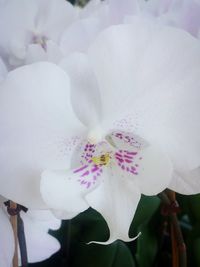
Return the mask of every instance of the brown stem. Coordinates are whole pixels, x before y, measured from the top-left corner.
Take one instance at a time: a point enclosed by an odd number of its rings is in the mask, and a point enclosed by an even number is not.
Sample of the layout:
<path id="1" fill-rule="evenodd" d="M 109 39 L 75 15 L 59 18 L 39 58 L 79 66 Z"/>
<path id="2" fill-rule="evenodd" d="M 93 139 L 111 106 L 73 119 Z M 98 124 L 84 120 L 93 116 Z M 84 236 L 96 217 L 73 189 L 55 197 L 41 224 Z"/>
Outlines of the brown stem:
<path id="1" fill-rule="evenodd" d="M 15 249 L 14 255 L 13 258 L 13 267 L 18 267 L 18 240 L 17 225 L 17 215 L 13 216 L 10 216 L 10 220 L 12 227 L 14 235 Z M 17 208 L 17 204 L 12 201 L 10 201 L 10 208 L 15 209 Z"/>
<path id="2" fill-rule="evenodd" d="M 172 251 L 172 267 L 178 267 L 179 265 L 179 257 L 178 246 L 176 236 L 175 230 L 173 225 L 172 222 L 170 226 L 171 230 L 171 235 Z"/>
<path id="3" fill-rule="evenodd" d="M 169 215 L 170 219 L 173 226 L 175 236 L 178 248 L 179 256 L 179 266 L 182 267 L 186 267 L 187 265 L 187 259 L 186 248 L 182 233 L 177 217 L 177 216 L 175 212 L 174 212 L 170 214 Z M 165 204 L 169 206 L 175 201 L 176 201 L 175 194 L 175 193 L 169 190 L 168 189 L 167 193 L 163 192 L 160 194 L 159 195 L 162 200 Z"/>

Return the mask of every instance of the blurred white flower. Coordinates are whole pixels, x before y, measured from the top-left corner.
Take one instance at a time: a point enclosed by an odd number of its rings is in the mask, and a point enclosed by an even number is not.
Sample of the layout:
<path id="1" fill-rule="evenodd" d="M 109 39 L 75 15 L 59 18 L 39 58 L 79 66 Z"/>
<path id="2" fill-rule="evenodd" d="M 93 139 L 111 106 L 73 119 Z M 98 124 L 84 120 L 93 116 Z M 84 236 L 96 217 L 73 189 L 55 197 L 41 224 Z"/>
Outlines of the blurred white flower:
<path id="1" fill-rule="evenodd" d="M 188 32 L 194 36 L 199 38 L 200 32 L 200 1 L 198 0 L 151 0 L 147 1 L 143 0 L 139 1 L 141 8 L 141 13 L 145 16 L 157 20 L 157 23 L 162 23 L 180 28 Z"/>
<path id="2" fill-rule="evenodd" d="M 29 263 L 34 262 L 41 261 L 49 257 L 54 253 L 59 250 L 60 246 L 57 240 L 48 234 L 48 230 L 51 229 L 55 230 L 59 228 L 61 223 L 60 220 L 56 219 L 49 210 L 28 210 L 28 213 L 21 212 L 21 216 L 23 220 L 24 224 L 25 235 L 27 248 L 28 258 Z M 14 240 L 13 233 L 9 219 L 9 215 L 7 214 L 6 209 L 4 203 L 7 200 L 0 196 L 0 224 L 1 228 L 0 245 L 0 266 L 11 266 L 12 259 L 14 254 Z M 0 82 L 2 82 L 6 79 L 7 71 L 5 65 L 0 58 Z M 14 192 L 15 188 L 11 186 L 11 187 Z"/>
<path id="3" fill-rule="evenodd" d="M 67 28 L 61 37 L 60 46 L 64 56 L 66 56 L 73 52 L 86 52 L 90 44 L 94 41 L 96 37 L 101 31 L 110 26 L 121 23 L 125 23 L 125 17 L 141 13 L 140 12 L 139 5 L 137 0 L 123 0 L 125 1 L 117 0 L 104 1 L 98 0 L 91 0 L 85 7 L 80 10 L 79 15 L 79 19 Z"/>
<path id="4" fill-rule="evenodd" d="M 28 0 L 30 1 L 22 0 L 21 1 L 15 0 L 10 0 L 0 6 L 0 15 L 1 19 L 0 30 L 0 34 L 2 37 L 0 43 L 0 55 L 5 61 L 10 70 L 11 69 L 32 62 L 46 60 L 57 62 L 61 58 L 62 54 L 59 47 L 59 42 L 63 31 L 76 19 L 78 14 L 76 9 L 68 2 L 64 0 Z"/>
<path id="5" fill-rule="evenodd" d="M 28 210 L 25 214 L 22 210 L 20 214 L 22 219 L 23 219 L 27 250 L 28 261 L 29 263 L 41 261 L 49 257 L 53 254 L 59 250 L 60 246 L 59 242 L 53 237 L 48 234 L 49 229 L 55 230 L 59 228 L 61 224 L 59 220 L 54 217 L 50 211 L 34 210 Z M 13 231 L 9 220 L 9 216 L 6 210 L 4 203 L 5 199 L 0 196 L 0 223 L 2 231 L 0 242 L 0 262 L 1 266 L 10 266 L 13 258 L 14 252 L 14 240 Z M 19 266 L 20 264 L 20 252 L 19 254 Z"/>

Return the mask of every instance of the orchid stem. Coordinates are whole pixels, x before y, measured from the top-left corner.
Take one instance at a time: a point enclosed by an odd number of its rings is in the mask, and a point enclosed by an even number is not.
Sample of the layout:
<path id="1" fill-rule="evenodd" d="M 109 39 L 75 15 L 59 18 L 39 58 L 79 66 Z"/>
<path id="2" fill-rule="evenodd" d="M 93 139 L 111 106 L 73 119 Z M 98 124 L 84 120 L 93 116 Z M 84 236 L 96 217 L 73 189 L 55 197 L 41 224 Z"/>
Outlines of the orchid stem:
<path id="1" fill-rule="evenodd" d="M 18 225 L 18 238 L 20 250 L 21 260 L 21 266 L 23 267 L 27 267 L 28 265 L 27 251 L 26 242 L 25 234 L 24 229 L 24 224 L 22 219 L 20 215 L 20 214 L 17 215 Z"/>
<path id="2" fill-rule="evenodd" d="M 177 216 L 175 212 L 173 212 L 169 214 L 173 229 L 173 232 L 175 236 L 177 244 L 179 257 L 178 259 L 179 265 L 181 267 L 186 267 L 187 265 L 187 259 L 186 248 L 182 233 L 178 220 Z M 169 206 L 175 201 L 176 201 L 175 194 L 173 191 L 169 190 L 165 193 L 165 192 L 160 193 L 159 196 L 163 202 L 165 204 Z"/>
<path id="3" fill-rule="evenodd" d="M 21 267 L 27 267 L 28 265 L 27 253 L 26 242 L 25 236 L 24 227 L 23 221 L 20 215 L 20 211 L 28 212 L 27 211 L 28 209 L 27 208 L 12 201 L 7 201 L 3 203 L 7 206 L 7 211 L 10 216 L 10 221 L 12 226 L 14 238 L 14 244 L 15 248 L 13 260 L 13 267 L 18 267 L 18 244 L 19 246 L 21 258 Z"/>
<path id="4" fill-rule="evenodd" d="M 17 215 L 10 217 L 10 221 L 12 226 L 14 237 L 15 249 L 13 259 L 13 267 L 18 267 L 18 241 L 17 224 Z M 15 209 L 17 208 L 17 204 L 12 201 L 10 201 L 10 208 Z"/>

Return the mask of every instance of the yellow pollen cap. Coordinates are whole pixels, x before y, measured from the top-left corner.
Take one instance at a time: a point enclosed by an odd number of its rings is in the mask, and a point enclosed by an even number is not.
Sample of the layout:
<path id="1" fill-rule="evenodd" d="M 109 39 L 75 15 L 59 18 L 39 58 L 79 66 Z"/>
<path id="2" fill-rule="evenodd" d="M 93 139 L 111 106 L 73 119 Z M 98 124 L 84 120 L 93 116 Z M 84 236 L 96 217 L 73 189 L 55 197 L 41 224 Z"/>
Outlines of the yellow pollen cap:
<path id="1" fill-rule="evenodd" d="M 104 154 L 98 157 L 93 157 L 92 160 L 96 165 L 108 165 L 110 162 L 110 157 L 109 153 L 105 153 L 107 154 Z"/>

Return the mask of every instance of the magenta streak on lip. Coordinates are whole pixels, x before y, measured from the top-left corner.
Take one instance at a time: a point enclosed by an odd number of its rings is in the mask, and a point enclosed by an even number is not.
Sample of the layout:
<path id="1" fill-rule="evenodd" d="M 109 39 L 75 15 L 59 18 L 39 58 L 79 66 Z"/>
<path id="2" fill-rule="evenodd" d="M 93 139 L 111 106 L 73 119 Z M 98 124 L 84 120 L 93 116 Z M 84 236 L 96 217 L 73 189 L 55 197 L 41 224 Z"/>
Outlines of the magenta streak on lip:
<path id="1" fill-rule="evenodd" d="M 95 172 L 99 170 L 99 167 L 95 165 L 92 169 L 91 172 Z"/>
<path id="2" fill-rule="evenodd" d="M 117 152 L 114 154 L 119 157 L 123 157 L 121 156 L 123 155 Z"/>
<path id="3" fill-rule="evenodd" d="M 89 175 L 89 171 L 88 170 L 82 174 L 81 177 L 88 176 Z"/>
<path id="4" fill-rule="evenodd" d="M 135 159 L 136 161 L 138 160 L 134 157 L 139 153 L 137 152 L 130 152 L 126 150 L 118 150 L 115 154 L 115 158 L 117 161 L 118 166 L 124 171 L 129 173 L 133 175 L 138 175 L 138 170 L 139 164 L 136 164 Z M 140 157 L 139 160 L 141 159 Z"/>
<path id="5" fill-rule="evenodd" d="M 132 155 L 137 155 L 137 152 L 132 152 L 126 151 L 127 154 Z"/>
<path id="6" fill-rule="evenodd" d="M 116 158 L 117 160 L 122 163 L 123 162 L 125 161 L 121 158 L 117 157 Z"/>
<path id="7" fill-rule="evenodd" d="M 126 154 L 125 153 L 124 158 L 130 159 L 133 159 L 133 157 Z"/>
<path id="8" fill-rule="evenodd" d="M 91 186 L 91 182 L 88 182 L 87 184 L 87 188 L 89 188 Z"/>
<path id="9" fill-rule="evenodd" d="M 84 165 L 84 166 L 80 168 L 75 170 L 74 173 L 76 173 L 81 171 L 88 167 L 88 165 Z"/>
<path id="10" fill-rule="evenodd" d="M 128 163 L 132 163 L 134 161 L 126 159 L 125 158 L 125 162 Z"/>

